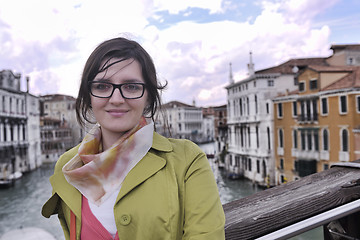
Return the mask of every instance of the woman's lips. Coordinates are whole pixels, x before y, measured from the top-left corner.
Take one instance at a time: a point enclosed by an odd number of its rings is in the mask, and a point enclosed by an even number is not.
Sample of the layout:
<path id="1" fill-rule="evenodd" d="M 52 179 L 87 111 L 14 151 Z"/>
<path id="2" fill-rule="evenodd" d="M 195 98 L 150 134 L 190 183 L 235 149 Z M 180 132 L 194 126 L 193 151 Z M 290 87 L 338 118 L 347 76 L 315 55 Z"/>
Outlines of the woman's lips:
<path id="1" fill-rule="evenodd" d="M 113 109 L 115 110 L 111 109 L 113 110 L 107 110 L 107 114 L 108 112 L 111 116 L 116 117 L 120 117 L 124 115 L 129 111 L 125 110 L 117 110 Z"/>

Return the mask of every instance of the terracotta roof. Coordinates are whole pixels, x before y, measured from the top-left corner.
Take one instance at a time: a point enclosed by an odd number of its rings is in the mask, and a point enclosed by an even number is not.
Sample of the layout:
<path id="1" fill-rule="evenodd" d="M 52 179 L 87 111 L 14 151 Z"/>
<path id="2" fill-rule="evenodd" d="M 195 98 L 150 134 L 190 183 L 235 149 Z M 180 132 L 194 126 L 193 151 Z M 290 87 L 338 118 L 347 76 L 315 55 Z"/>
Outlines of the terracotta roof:
<path id="1" fill-rule="evenodd" d="M 340 51 L 345 50 L 351 50 L 360 51 L 360 44 L 333 44 L 335 45 L 331 45 L 330 50 L 331 48 L 334 52 L 338 50 Z"/>
<path id="2" fill-rule="evenodd" d="M 326 87 L 323 89 L 321 90 L 323 91 L 327 90 L 331 90 L 347 88 L 356 87 L 360 87 L 360 67 L 352 67 L 352 71 L 348 74 L 342 78 Z"/>
<path id="3" fill-rule="evenodd" d="M 272 74 L 276 73 L 287 74 L 294 74 L 292 70 L 294 66 L 296 66 L 301 70 L 309 65 L 316 65 L 327 66 L 329 65 L 325 62 L 326 58 L 301 58 L 299 59 L 291 59 L 277 66 L 261 70 L 255 72 L 255 74 Z"/>
<path id="4" fill-rule="evenodd" d="M 354 70 L 354 66 L 329 66 L 313 65 L 309 65 L 308 68 L 312 69 L 318 72 L 352 72 Z"/>

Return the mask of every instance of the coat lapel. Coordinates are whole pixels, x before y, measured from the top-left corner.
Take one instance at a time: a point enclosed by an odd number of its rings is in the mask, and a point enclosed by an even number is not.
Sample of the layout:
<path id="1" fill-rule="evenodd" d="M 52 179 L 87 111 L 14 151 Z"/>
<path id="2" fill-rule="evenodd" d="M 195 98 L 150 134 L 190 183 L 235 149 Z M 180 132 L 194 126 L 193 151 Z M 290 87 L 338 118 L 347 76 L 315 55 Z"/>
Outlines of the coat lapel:
<path id="1" fill-rule="evenodd" d="M 124 196 L 137 186 L 152 176 L 166 165 L 166 160 L 157 154 L 153 150 L 164 152 L 168 152 L 172 151 L 172 147 L 170 142 L 164 137 L 154 132 L 152 148 L 146 155 L 143 159 L 139 161 L 135 167 L 130 171 L 124 180 L 118 196 L 116 202 L 120 201 Z"/>
<path id="2" fill-rule="evenodd" d="M 59 172 L 54 174 L 54 175 L 50 177 L 50 182 L 53 188 L 53 189 L 65 203 L 74 213 L 79 219 L 81 216 L 81 193 L 75 188 L 67 182 L 62 172 Z"/>

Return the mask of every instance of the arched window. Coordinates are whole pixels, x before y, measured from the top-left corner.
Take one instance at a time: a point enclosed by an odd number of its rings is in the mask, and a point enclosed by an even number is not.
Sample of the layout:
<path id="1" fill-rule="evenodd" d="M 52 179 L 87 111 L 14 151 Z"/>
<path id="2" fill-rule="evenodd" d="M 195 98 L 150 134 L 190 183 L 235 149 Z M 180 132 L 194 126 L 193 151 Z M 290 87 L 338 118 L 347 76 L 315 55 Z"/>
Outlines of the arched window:
<path id="1" fill-rule="evenodd" d="M 329 138 L 328 131 L 329 130 L 325 129 L 323 131 L 323 149 L 324 151 L 328 151 L 329 149 Z"/>
<path id="2" fill-rule="evenodd" d="M 341 141 L 342 145 L 341 148 L 343 152 L 347 152 L 349 151 L 348 142 L 348 131 L 347 129 L 343 129 L 341 132 Z"/>

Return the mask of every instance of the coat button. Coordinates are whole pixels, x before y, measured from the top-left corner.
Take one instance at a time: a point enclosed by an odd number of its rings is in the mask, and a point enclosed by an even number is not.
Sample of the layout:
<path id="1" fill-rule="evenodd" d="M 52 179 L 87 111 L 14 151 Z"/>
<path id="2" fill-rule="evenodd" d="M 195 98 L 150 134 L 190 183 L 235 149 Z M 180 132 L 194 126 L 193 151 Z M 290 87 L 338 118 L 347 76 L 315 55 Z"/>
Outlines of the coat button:
<path id="1" fill-rule="evenodd" d="M 129 224 L 131 221 L 131 216 L 127 214 L 123 214 L 120 218 L 120 224 L 125 226 Z"/>

